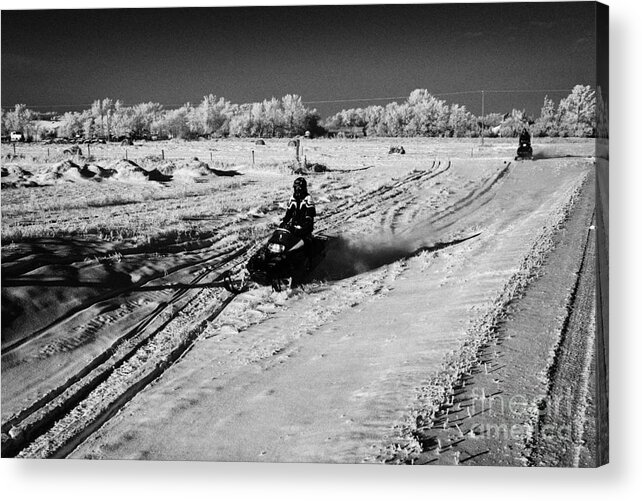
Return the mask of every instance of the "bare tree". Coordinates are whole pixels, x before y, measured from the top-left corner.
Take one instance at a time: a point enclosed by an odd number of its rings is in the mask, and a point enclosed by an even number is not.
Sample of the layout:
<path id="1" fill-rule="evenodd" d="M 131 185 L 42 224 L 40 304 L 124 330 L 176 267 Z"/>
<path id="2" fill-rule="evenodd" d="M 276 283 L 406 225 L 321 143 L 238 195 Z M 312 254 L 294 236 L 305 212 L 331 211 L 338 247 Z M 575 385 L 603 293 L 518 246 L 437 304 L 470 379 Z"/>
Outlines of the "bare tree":
<path id="1" fill-rule="evenodd" d="M 14 110 L 7 112 L 3 118 L 3 124 L 5 129 L 9 132 L 18 132 L 26 135 L 30 130 L 34 115 L 32 111 L 24 104 L 16 104 Z"/>

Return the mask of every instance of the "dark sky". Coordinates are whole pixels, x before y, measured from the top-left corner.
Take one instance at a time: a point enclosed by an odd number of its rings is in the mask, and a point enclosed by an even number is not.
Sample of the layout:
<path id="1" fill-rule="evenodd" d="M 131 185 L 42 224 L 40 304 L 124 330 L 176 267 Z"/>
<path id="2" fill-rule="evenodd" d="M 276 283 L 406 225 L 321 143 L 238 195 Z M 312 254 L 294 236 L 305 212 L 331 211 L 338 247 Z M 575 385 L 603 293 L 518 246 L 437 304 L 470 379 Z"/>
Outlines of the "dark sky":
<path id="1" fill-rule="evenodd" d="M 524 90 L 569 89 L 579 83 L 595 86 L 595 8 L 592 2 L 526 3 L 278 7 L 228 7 L 179 9 L 59 10 L 2 11 L 2 34 L 1 97 L 3 109 L 20 102 L 39 110 L 85 109 L 95 99 L 109 97 L 131 104 L 152 101 L 175 107 L 188 101 L 196 104 L 209 92 L 239 104 L 292 93 L 300 94 L 305 102 L 366 98 L 406 97 L 415 88 L 425 88 L 434 95 L 472 90 Z M 486 112 L 523 108 L 538 115 L 545 93 L 486 93 Z M 383 100 L 309 104 L 325 116 L 344 108 L 391 102 Z M 482 111 L 480 94 L 442 95 L 445 100 L 466 105 L 474 114 Z M 569 92 L 547 92 L 557 102 Z"/>

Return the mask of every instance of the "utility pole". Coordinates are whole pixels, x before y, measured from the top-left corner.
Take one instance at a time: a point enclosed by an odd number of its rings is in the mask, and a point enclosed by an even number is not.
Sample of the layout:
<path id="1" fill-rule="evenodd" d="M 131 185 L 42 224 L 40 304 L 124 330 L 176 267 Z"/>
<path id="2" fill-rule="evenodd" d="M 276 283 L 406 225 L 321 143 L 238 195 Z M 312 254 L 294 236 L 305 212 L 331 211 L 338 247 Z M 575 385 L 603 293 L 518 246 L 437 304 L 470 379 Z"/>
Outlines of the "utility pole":
<path id="1" fill-rule="evenodd" d="M 483 137 L 484 131 L 484 113 L 485 115 L 484 98 L 485 93 L 483 89 L 481 92 L 482 104 L 482 117 L 481 124 L 481 143 L 483 146 L 484 142 L 484 135 Z"/>

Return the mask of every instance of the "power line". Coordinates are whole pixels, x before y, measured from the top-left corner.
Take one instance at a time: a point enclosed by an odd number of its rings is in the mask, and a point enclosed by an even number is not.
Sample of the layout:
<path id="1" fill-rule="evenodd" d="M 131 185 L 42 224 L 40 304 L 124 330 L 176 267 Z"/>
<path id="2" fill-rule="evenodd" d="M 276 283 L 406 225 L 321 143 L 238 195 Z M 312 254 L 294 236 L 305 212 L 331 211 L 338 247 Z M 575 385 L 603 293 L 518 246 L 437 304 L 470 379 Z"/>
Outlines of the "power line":
<path id="1" fill-rule="evenodd" d="M 487 93 L 531 93 L 554 92 L 571 92 L 573 89 L 540 89 L 534 90 L 530 89 L 526 90 L 522 89 L 515 89 L 511 90 L 483 90 Z M 476 92 L 481 92 L 480 90 Z"/>
<path id="2" fill-rule="evenodd" d="M 555 92 L 569 92 L 573 89 L 502 89 L 490 90 L 480 89 L 478 90 L 470 90 L 453 92 L 437 93 L 429 93 L 434 96 L 446 96 L 472 94 L 479 94 L 483 92 L 490 93 L 532 93 Z M 346 102 L 367 101 L 381 101 L 397 99 L 406 99 L 410 96 L 406 95 L 407 96 L 383 97 L 359 98 L 326 100 L 308 101 L 303 101 L 304 104 L 313 104 L 336 103 Z"/>
<path id="3" fill-rule="evenodd" d="M 470 90 L 468 91 L 449 92 L 447 93 L 438 93 L 432 94 L 430 95 L 439 96 L 462 95 L 469 94 L 474 94 L 479 93 L 482 91 L 480 90 Z"/>
<path id="4" fill-rule="evenodd" d="M 430 93 L 434 97 L 474 94 L 489 93 L 546 93 L 544 92 L 554 93 L 571 92 L 573 89 L 480 89 L 476 90 L 468 90 L 452 92 L 436 93 Z M 406 99 L 410 96 L 379 97 L 334 99 L 307 101 L 302 101 L 303 104 L 323 104 L 342 103 L 364 101 L 389 101 L 397 99 Z M 66 108 L 89 107 L 93 106 L 93 103 L 81 103 L 77 104 L 49 104 L 27 105 L 32 108 Z M 187 103 L 158 103 L 164 106 L 172 107 L 175 106 L 183 106 Z M 130 103 L 120 102 L 124 106 L 132 106 L 139 103 Z M 2 110 L 11 109 L 11 107 L 3 106 Z"/>
<path id="5" fill-rule="evenodd" d="M 365 98 L 339 99 L 335 100 L 330 100 L 308 101 L 301 101 L 305 104 L 311 104 L 334 103 L 348 102 L 361 101 L 380 101 L 398 99 L 405 99 L 409 96 L 398 96 L 396 97 L 387 97 Z"/>

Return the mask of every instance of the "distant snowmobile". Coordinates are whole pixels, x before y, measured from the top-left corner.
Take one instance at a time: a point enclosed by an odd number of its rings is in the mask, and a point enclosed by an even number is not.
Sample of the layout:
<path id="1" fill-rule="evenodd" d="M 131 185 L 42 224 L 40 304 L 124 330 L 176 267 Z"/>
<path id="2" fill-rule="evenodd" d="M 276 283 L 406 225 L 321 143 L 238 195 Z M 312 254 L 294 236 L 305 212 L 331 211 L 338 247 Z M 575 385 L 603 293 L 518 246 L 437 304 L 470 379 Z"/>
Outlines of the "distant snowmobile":
<path id="1" fill-rule="evenodd" d="M 517 155 L 514 160 L 533 160 L 533 151 L 531 145 L 531 137 L 528 131 L 525 128 L 521 133 L 519 139 L 519 146 L 517 150 Z"/>
<path id="2" fill-rule="evenodd" d="M 268 240 L 249 260 L 245 268 L 234 276 L 226 277 L 226 288 L 232 292 L 240 292 L 246 287 L 248 282 L 254 282 L 260 285 L 271 285 L 275 291 L 281 291 L 284 286 L 294 287 L 304 282 L 306 276 L 315 269 L 324 258 L 328 237 L 321 235 L 314 235 L 310 238 L 304 239 L 296 236 L 294 232 L 287 228 L 277 228 Z"/>

